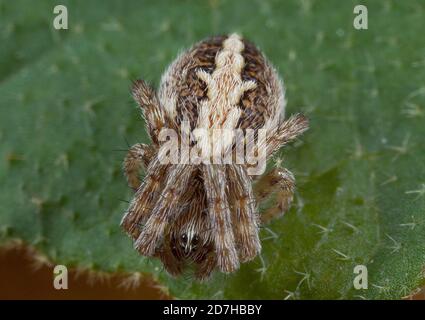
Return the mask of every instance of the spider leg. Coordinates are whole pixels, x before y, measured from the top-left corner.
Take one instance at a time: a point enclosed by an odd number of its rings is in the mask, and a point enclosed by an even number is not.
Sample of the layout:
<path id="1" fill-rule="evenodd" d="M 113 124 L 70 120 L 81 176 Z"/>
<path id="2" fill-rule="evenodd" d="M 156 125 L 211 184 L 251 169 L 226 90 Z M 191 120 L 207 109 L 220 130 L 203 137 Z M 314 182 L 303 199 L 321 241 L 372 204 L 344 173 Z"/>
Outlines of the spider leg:
<path id="1" fill-rule="evenodd" d="M 297 114 L 280 123 L 272 134 L 267 134 L 266 142 L 266 146 L 261 146 L 258 148 L 266 148 L 267 152 L 266 156 L 268 158 L 275 152 L 280 148 L 288 143 L 307 130 L 309 126 L 309 122 L 307 117 L 302 114 Z"/>
<path id="2" fill-rule="evenodd" d="M 168 247 L 167 248 L 163 248 L 159 251 L 158 256 L 163 264 L 165 269 L 169 273 L 173 276 L 176 277 L 182 274 L 183 272 L 184 265 L 183 261 L 179 260 L 174 256 L 172 252 L 172 248 Z"/>
<path id="3" fill-rule="evenodd" d="M 233 230 L 235 234 L 235 238 L 238 245 L 238 251 L 241 262 L 244 262 L 251 260 L 261 251 L 261 245 L 258 234 L 258 228 L 259 218 L 253 191 L 252 188 L 252 182 L 247 172 L 246 167 L 239 165 L 230 165 L 227 170 L 228 174 L 229 188 L 229 198 L 232 205 Z"/>
<path id="4" fill-rule="evenodd" d="M 208 165 L 203 165 L 203 174 L 205 187 L 209 208 L 208 213 L 210 217 L 210 222 L 212 229 L 215 249 L 217 257 L 217 264 L 221 271 L 228 273 L 236 270 L 239 266 L 239 261 L 235 245 L 234 237 L 232 228 L 230 208 L 228 206 L 226 191 L 226 175 L 224 165 L 217 165 L 212 164 Z"/>
<path id="5" fill-rule="evenodd" d="M 148 256 L 153 256 L 161 240 L 164 236 L 164 230 L 168 223 L 170 218 L 174 216 L 181 209 L 178 203 L 188 184 L 191 176 L 192 176 L 193 166 L 189 165 L 179 165 L 172 166 L 167 177 L 167 182 L 164 189 L 162 199 L 157 202 L 142 231 L 138 237 L 134 245 L 137 250 L 142 254 Z"/>
<path id="6" fill-rule="evenodd" d="M 167 123 L 171 124 L 165 113 L 163 108 L 161 108 L 159 101 L 155 92 L 153 88 L 148 85 L 145 81 L 141 80 L 137 80 L 133 82 L 132 91 L 132 95 L 134 99 L 139 105 L 143 111 L 143 115 L 145 119 L 149 134 L 154 144 L 159 145 L 158 136 L 161 129 L 165 127 Z"/>
<path id="7" fill-rule="evenodd" d="M 133 239 L 137 239 L 140 233 L 140 225 L 144 223 L 156 200 L 168 170 L 169 166 L 161 164 L 157 156 L 152 159 L 149 163 L 144 181 L 138 187 L 139 179 L 135 175 L 136 167 L 140 167 L 140 161 L 137 159 L 141 152 L 140 150 L 134 154 L 132 151 L 127 156 L 124 163 L 124 168 L 130 184 L 134 189 L 138 188 L 136 193 L 130 204 L 129 208 L 122 219 L 121 225 Z M 158 135 L 161 129 L 168 125 L 173 127 L 174 123 L 164 112 L 160 105 L 159 101 L 155 92 L 147 83 L 142 80 L 137 80 L 133 83 L 132 90 L 132 95 L 141 108 L 143 112 L 150 137 L 156 146 L 159 146 Z"/>
<path id="8" fill-rule="evenodd" d="M 133 239 L 137 239 L 140 233 L 140 227 L 145 221 L 151 212 L 160 192 L 161 187 L 163 186 L 163 182 L 167 174 L 169 166 L 167 165 L 162 165 L 157 157 L 155 157 L 148 166 L 146 177 L 138 189 L 127 211 L 122 218 L 121 225 L 124 229 Z"/>
<path id="9" fill-rule="evenodd" d="M 259 179 L 257 181 L 254 188 L 257 204 L 264 200 L 271 194 L 276 192 L 277 206 L 274 206 L 265 211 L 261 216 L 261 223 L 267 223 L 273 218 L 282 214 L 288 210 L 293 198 L 295 180 L 291 172 L 286 169 L 274 169 L 269 173 L 264 175 Z M 281 147 L 293 140 L 308 129 L 309 123 L 307 118 L 301 114 L 297 114 L 280 123 L 272 133 L 267 135 L 265 146 L 259 146 L 259 148 L 266 148 L 266 156 L 269 157 Z M 277 187 L 279 189 L 275 191 Z"/>
<path id="10" fill-rule="evenodd" d="M 140 143 L 139 143 L 132 146 L 129 150 L 124 160 L 123 165 L 123 170 L 127 180 L 128 184 L 132 189 L 136 191 L 140 186 L 141 182 L 139 174 L 141 170 L 147 168 L 152 158 L 154 153 L 154 149 L 152 146 Z"/>
<path id="11" fill-rule="evenodd" d="M 200 260 L 197 266 L 197 268 L 195 272 L 195 276 L 198 280 L 203 281 L 207 280 L 211 275 L 214 269 L 217 265 L 217 258 L 214 252 L 210 252 L 205 255 L 204 255 L 202 260 Z"/>
<path id="12" fill-rule="evenodd" d="M 255 196 L 258 203 L 267 200 L 272 194 L 276 194 L 276 203 L 266 210 L 261 216 L 261 223 L 267 223 L 274 218 L 278 217 L 285 213 L 288 210 L 293 199 L 295 184 L 295 180 L 293 174 L 288 170 L 284 168 L 276 168 L 261 177 L 256 183 L 254 187 Z"/>

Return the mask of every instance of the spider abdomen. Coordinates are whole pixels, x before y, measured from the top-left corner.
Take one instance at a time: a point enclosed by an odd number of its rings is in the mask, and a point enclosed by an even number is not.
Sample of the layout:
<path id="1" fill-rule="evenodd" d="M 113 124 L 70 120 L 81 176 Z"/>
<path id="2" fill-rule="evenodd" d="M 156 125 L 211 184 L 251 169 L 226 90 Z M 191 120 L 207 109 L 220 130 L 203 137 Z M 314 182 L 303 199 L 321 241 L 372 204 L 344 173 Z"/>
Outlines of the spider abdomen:
<path id="1" fill-rule="evenodd" d="M 217 57 L 224 47 L 223 42 L 230 37 L 224 36 L 218 36 L 209 38 L 198 43 L 178 57 L 170 66 L 162 78 L 159 91 L 160 102 L 164 105 L 171 106 L 165 108 L 175 114 L 182 121 L 185 114 L 189 116 L 192 128 L 196 127 L 200 102 L 208 99 L 208 85 L 197 74 L 201 70 L 210 75 L 217 69 Z M 240 72 L 240 79 L 245 82 L 251 81 L 256 84 L 255 88 L 244 91 L 235 105 L 242 111 L 236 128 L 258 128 L 263 126 L 267 117 L 275 116 L 276 112 L 280 115 L 284 112 L 285 101 L 283 97 L 283 86 L 274 68 L 270 65 L 261 51 L 250 42 L 235 35 L 231 35 L 240 41 L 241 47 L 240 55 L 243 60 L 243 66 Z"/>

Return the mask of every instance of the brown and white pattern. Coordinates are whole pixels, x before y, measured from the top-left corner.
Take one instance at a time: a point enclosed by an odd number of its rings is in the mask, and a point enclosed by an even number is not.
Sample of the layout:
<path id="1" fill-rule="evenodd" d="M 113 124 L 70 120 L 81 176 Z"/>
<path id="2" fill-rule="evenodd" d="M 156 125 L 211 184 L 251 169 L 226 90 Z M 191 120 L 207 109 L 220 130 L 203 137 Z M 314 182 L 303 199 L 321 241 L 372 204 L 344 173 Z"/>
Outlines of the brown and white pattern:
<path id="1" fill-rule="evenodd" d="M 255 189 L 251 178 L 248 174 L 248 164 L 161 164 L 158 155 L 160 144 L 158 134 L 164 128 L 179 130 L 183 121 L 189 121 L 191 129 L 203 128 L 212 136 L 213 129 L 267 129 L 267 135 L 264 148 L 268 158 L 283 145 L 294 139 L 308 128 L 308 120 L 300 114 L 284 121 L 285 100 L 283 86 L 275 70 L 266 60 L 263 54 L 252 44 L 236 34 L 228 36 L 213 37 L 197 44 L 182 54 L 171 64 L 162 77 L 158 94 L 142 80 L 135 81 L 132 92 L 142 110 L 152 142 L 150 146 L 138 144 L 131 148 L 124 162 L 124 172 L 130 185 L 136 192 L 121 222 L 122 227 L 135 240 L 135 247 L 142 255 L 159 257 L 168 272 L 175 276 L 182 274 L 188 265 L 195 266 L 194 276 L 199 279 L 207 279 L 215 268 L 226 273 L 235 271 L 240 264 L 256 257 L 261 250 L 259 235 L 259 223 L 288 211 L 294 190 L 294 177 L 287 169 L 267 173 L 257 181 Z M 267 219 L 260 219 L 257 207 L 258 201 L 266 200 L 273 193 L 278 194 L 276 207 L 266 212 Z M 232 139 L 222 141 L 226 150 L 231 151 L 236 147 Z M 143 168 L 147 171 L 143 183 L 139 179 L 139 171 Z"/>

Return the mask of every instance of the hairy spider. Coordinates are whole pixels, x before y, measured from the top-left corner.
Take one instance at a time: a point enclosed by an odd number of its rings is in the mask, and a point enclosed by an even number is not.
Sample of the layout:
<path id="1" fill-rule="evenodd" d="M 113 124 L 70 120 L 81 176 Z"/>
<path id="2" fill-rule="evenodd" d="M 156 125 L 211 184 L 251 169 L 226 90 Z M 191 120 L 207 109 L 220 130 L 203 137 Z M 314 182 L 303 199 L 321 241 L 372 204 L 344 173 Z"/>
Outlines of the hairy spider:
<path id="1" fill-rule="evenodd" d="M 168 272 L 175 276 L 180 275 L 188 265 L 194 266 L 196 279 L 206 279 L 216 267 L 223 272 L 230 273 L 238 269 L 240 262 L 250 261 L 260 252 L 259 223 L 265 223 L 288 210 L 294 194 L 294 177 L 287 169 L 276 168 L 258 178 L 249 176 L 249 164 L 215 164 L 161 163 L 159 155 L 161 144 L 160 133 L 163 128 L 175 129 L 178 133 L 184 119 L 189 119 L 190 129 L 201 128 L 209 130 L 225 128 L 230 129 L 265 129 L 267 133 L 264 145 L 258 145 L 256 150 L 265 150 L 266 157 L 270 158 L 278 149 L 308 129 L 308 119 L 300 113 L 284 121 L 285 99 L 283 85 L 275 70 L 254 45 L 236 34 L 210 38 L 196 44 L 173 62 L 162 77 L 158 94 L 142 80 L 135 81 L 132 90 L 132 95 L 141 108 L 152 140 L 152 145 L 137 144 L 130 148 L 123 165 L 128 183 L 136 192 L 120 224 L 135 242 L 135 247 L 142 255 L 159 257 Z M 276 204 L 259 216 L 257 204 L 274 194 L 278 195 Z M 142 183 L 139 177 L 139 171 L 144 168 L 147 173 Z M 235 149 L 237 143 L 227 142 L 231 150 Z"/>

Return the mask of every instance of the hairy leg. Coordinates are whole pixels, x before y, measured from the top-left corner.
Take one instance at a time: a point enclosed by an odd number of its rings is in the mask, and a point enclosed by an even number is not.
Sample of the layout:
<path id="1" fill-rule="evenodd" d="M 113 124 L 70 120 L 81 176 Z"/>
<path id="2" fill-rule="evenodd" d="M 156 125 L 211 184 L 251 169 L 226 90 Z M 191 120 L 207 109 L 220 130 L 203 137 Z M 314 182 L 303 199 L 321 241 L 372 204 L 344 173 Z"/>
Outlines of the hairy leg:
<path id="1" fill-rule="evenodd" d="M 215 250 L 217 258 L 217 264 L 221 271 L 228 273 L 236 270 L 239 266 L 239 261 L 235 245 L 234 237 L 232 228 L 230 208 L 229 207 L 226 194 L 226 184 L 227 180 L 224 165 L 203 165 L 203 175 L 208 204 L 208 212 L 213 234 Z"/>
<path id="2" fill-rule="evenodd" d="M 123 170 L 127 180 L 128 184 L 132 189 L 136 191 L 140 187 L 141 183 L 140 176 L 140 171 L 147 168 L 154 154 L 154 148 L 149 145 L 139 143 L 132 146 L 129 150 L 124 160 L 123 165 Z"/>
<path id="3" fill-rule="evenodd" d="M 150 214 L 163 186 L 165 178 L 169 169 L 169 165 L 161 165 L 158 158 L 154 157 L 148 167 L 146 176 L 133 198 L 127 211 L 122 218 L 121 225 L 124 229 L 133 239 L 137 239 L 139 236 L 143 225 L 146 221 Z"/>
<path id="4" fill-rule="evenodd" d="M 139 105 L 141 108 L 145 119 L 149 134 L 151 138 L 155 145 L 158 145 L 158 135 L 161 129 L 165 127 L 168 123 L 169 127 L 172 123 L 167 117 L 160 105 L 159 101 L 155 92 L 145 81 L 141 80 L 137 80 L 133 83 L 132 90 L 132 95 L 134 99 Z"/>
<path id="5" fill-rule="evenodd" d="M 262 213 L 261 218 L 261 223 L 267 223 L 274 218 L 278 217 L 285 213 L 289 208 L 292 201 L 295 187 L 295 180 L 293 175 L 289 170 L 282 168 L 276 168 L 261 177 L 256 183 L 254 187 L 255 196 L 258 203 L 259 203 L 269 198 L 272 194 L 276 194 L 276 203 Z"/>
<path id="6" fill-rule="evenodd" d="M 159 252 L 158 251 L 158 256 L 163 264 L 165 269 L 169 273 L 173 276 L 176 277 L 182 274 L 183 272 L 184 264 L 182 260 L 177 259 L 174 255 L 172 251 L 173 249 L 168 246 L 163 246 Z"/>
<path id="7" fill-rule="evenodd" d="M 252 187 L 252 182 L 245 167 L 240 165 L 229 165 L 227 168 L 229 187 L 229 198 L 232 208 L 233 229 L 240 259 L 243 262 L 251 260 L 261 251 L 261 245 L 258 234 L 259 215 L 256 207 L 256 203 Z"/>
<path id="8" fill-rule="evenodd" d="M 295 182 L 294 178 L 291 172 L 286 169 L 279 169 L 277 168 L 259 178 L 256 183 L 254 189 L 256 198 L 258 203 L 264 200 L 272 194 L 276 192 L 276 198 L 277 204 L 264 212 L 261 216 L 261 223 L 267 223 L 272 219 L 282 214 L 288 210 L 293 198 Z M 294 139 L 308 129 L 309 125 L 308 119 L 303 114 L 297 114 L 280 123 L 272 133 L 267 135 L 266 145 L 258 147 L 260 148 L 265 148 L 267 158 L 271 157 L 278 149 Z"/>
<path id="9" fill-rule="evenodd" d="M 135 247 L 142 255 L 151 256 L 155 254 L 155 252 L 164 236 L 164 231 L 171 217 L 179 213 L 181 208 L 178 204 L 192 175 L 193 170 L 193 166 L 189 165 L 179 165 L 171 166 L 168 176 L 167 174 L 166 184 L 160 199 L 156 203 L 148 219 L 135 243 Z"/>
<path id="10" fill-rule="evenodd" d="M 138 186 L 139 182 L 139 178 L 135 177 L 136 167 L 140 166 L 142 162 L 137 159 L 141 152 L 140 150 L 135 153 L 129 152 L 124 164 L 126 173 L 130 184 L 134 189 L 138 188 L 136 193 L 127 211 L 122 218 L 121 225 L 124 229 L 133 239 L 137 239 L 140 234 L 141 227 L 148 217 L 158 196 L 169 167 L 168 165 L 161 165 L 157 156 L 153 157 L 148 166 L 146 176 L 143 182 Z M 174 122 L 165 115 L 160 105 L 155 92 L 147 83 L 142 80 L 137 80 L 133 83 L 132 92 L 133 97 L 141 108 L 146 121 L 148 132 L 155 146 L 158 146 L 158 135 L 160 130 L 167 125 L 173 127 Z"/>
<path id="11" fill-rule="evenodd" d="M 195 273 L 195 276 L 198 280 L 203 281 L 207 280 L 211 275 L 214 269 L 217 265 L 217 258 L 214 252 L 207 252 L 198 263 L 197 266 Z"/>
<path id="12" fill-rule="evenodd" d="M 259 146 L 259 148 L 264 148 L 267 150 L 266 154 L 267 158 L 271 157 L 273 154 L 275 152 L 289 142 L 293 140 L 307 130 L 309 126 L 309 122 L 306 116 L 302 114 L 297 114 L 280 123 L 274 132 L 268 134 L 265 143 L 267 144 L 264 146 Z"/>

